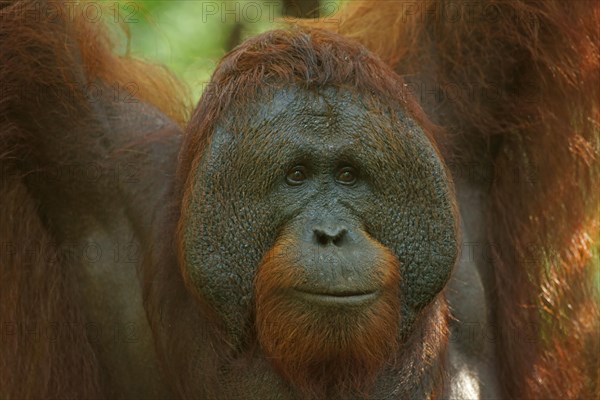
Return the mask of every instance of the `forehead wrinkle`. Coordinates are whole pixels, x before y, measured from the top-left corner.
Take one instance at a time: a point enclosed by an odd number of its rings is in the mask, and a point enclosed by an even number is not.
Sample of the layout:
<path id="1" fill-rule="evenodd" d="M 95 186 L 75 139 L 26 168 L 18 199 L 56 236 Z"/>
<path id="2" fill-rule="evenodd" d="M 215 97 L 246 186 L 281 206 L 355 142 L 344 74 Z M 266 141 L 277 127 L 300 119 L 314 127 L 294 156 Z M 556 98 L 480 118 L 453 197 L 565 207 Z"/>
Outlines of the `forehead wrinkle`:
<path id="1" fill-rule="evenodd" d="M 306 90 L 294 87 L 287 87 L 261 93 L 257 98 L 255 110 L 256 114 L 263 117 L 264 122 L 272 122 L 279 115 L 285 115 L 289 117 L 292 109 L 294 113 L 293 116 L 320 117 L 328 118 L 331 124 L 341 111 L 338 105 L 338 96 L 332 93 L 333 88 L 324 88 L 318 91 L 312 90 Z"/>
<path id="2" fill-rule="evenodd" d="M 316 92 L 290 87 L 262 94 L 256 103 L 255 113 L 249 113 L 246 126 L 240 128 L 251 133 L 249 139 L 260 140 L 266 146 L 277 143 L 287 146 L 289 150 L 296 152 L 291 147 L 303 149 L 317 154 L 321 157 L 334 153 L 349 153 L 346 147 L 368 147 L 380 152 L 386 152 L 397 146 L 404 127 L 391 121 L 390 116 L 376 104 L 349 90 L 337 88 L 326 88 Z"/>

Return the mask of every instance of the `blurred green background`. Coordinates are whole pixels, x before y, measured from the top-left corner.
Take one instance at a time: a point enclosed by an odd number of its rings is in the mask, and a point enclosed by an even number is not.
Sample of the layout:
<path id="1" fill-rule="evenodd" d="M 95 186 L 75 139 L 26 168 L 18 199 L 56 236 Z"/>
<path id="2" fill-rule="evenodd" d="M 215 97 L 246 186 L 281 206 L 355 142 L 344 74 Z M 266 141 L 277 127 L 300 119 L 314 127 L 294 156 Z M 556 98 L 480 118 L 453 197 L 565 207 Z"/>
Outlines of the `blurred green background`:
<path id="1" fill-rule="evenodd" d="M 165 65 L 190 86 L 194 101 L 198 100 L 200 95 L 219 59 L 226 53 L 246 38 L 276 27 L 287 20 L 294 17 L 308 18 L 313 17 L 326 18 L 335 24 L 335 15 L 341 4 L 340 0 L 232 0 L 218 1 L 196 0 L 149 0 L 127 1 L 120 0 L 109 4 L 106 17 L 119 24 L 131 34 L 130 49 L 131 55 Z"/>

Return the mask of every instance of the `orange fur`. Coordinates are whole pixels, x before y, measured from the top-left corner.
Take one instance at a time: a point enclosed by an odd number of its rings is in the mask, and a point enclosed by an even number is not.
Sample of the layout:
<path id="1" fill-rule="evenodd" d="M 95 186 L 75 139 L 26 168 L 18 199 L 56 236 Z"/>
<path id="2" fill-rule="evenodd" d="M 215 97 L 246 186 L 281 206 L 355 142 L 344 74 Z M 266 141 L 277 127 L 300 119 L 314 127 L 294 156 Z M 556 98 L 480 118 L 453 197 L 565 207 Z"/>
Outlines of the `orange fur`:
<path id="1" fill-rule="evenodd" d="M 599 3 L 590 1 L 486 1 L 504 12 L 496 23 L 425 24 L 431 11 L 445 2 L 426 2 L 411 19 L 397 9 L 400 2 L 354 2 L 343 13 L 337 30 L 366 44 L 403 75 L 418 74 L 422 65 L 432 61 L 441 67 L 434 74 L 438 85 L 456 84 L 481 89 L 492 83 L 501 89 L 502 100 L 491 105 L 462 95 L 455 99 L 441 123 L 451 131 L 459 129 L 458 143 L 502 137 L 502 146 L 493 159 L 496 175 L 492 186 L 493 202 L 489 217 L 495 252 L 496 322 L 500 332 L 498 345 L 505 395 L 520 398 L 598 398 L 598 305 L 590 263 L 592 240 L 598 236 L 599 180 L 598 100 L 600 96 Z M 89 80 L 99 79 L 123 87 L 132 82 L 139 84 L 136 97 L 153 104 L 182 125 L 187 119 L 189 103 L 181 86 L 164 69 L 113 54 L 112 42 L 102 27 L 79 19 L 66 22 L 67 32 L 51 21 L 30 19 L 36 1 L 20 1 L 0 7 L 0 117 L 0 245 L 0 306 L 2 341 L 0 348 L 0 389 L 6 398 L 95 398 L 104 396 L 99 368 L 84 328 L 84 318 L 73 297 L 76 286 L 69 277 L 47 224 L 38 215 L 39 203 L 28 190 L 17 161 L 28 157 L 28 132 L 21 131 L 8 110 L 20 94 L 35 95 L 38 88 L 60 88 L 75 84 L 56 70 L 69 71 L 81 63 Z M 446 319 L 445 303 L 439 298 L 419 320 L 426 339 L 410 339 L 408 362 L 441 368 L 447 325 L 433 330 L 435 324 Z M 196 116 L 189 132 L 202 132 L 197 136 L 189 135 L 179 180 L 186 179 L 221 107 L 231 99 L 218 98 Z M 250 57 L 243 71 L 237 71 L 236 79 L 226 75 L 216 77 L 216 82 L 230 98 L 241 87 L 255 87 L 263 77 L 253 69 Z M 374 89 L 405 104 L 413 113 L 420 114 L 414 102 L 386 87 L 389 79 L 384 76 L 377 82 L 359 82 L 372 71 L 347 76 L 343 70 L 337 79 L 348 79 L 364 90 Z M 35 340 L 48 332 L 46 321 L 76 325 L 76 329 L 55 340 Z M 24 246 L 22 238 L 32 239 L 38 245 L 28 257 L 12 251 L 10 245 Z M 535 342 L 515 339 L 515 332 L 520 332 L 532 327 L 539 335 Z M 82 60 L 75 60 L 65 44 L 75 36 Z M 459 159 L 476 157 L 475 150 L 466 146 L 451 155 Z M 514 180 L 514 171 L 536 171 L 535 179 Z M 408 384 L 417 375 L 407 362 L 405 379 Z M 279 75 L 292 81 L 297 78 L 282 66 Z M 275 334 L 268 328 L 261 328 L 266 340 Z M 440 134 L 435 139 L 441 143 L 449 139 Z M 523 15 L 528 18 L 515 19 L 506 15 Z M 284 357 L 294 354 L 289 350 L 281 350 Z M 29 340 L 19 333 L 32 332 Z M 68 98 L 59 106 L 69 107 Z M 544 256 L 532 260 L 531 253 Z"/>
<path id="2" fill-rule="evenodd" d="M 98 398 L 103 396 L 100 383 L 100 371 L 87 335 L 89 327 L 72 293 L 75 284 L 52 237 L 37 214 L 36 203 L 16 172 L 0 161 L 0 220 L 0 303 L 0 394 L 6 399 L 43 398 Z"/>
<path id="3" fill-rule="evenodd" d="M 495 170 L 491 188 L 492 201 L 488 225 L 494 254 L 495 288 L 495 324 L 498 330 L 497 355 L 501 364 L 501 381 L 505 396 L 517 398 L 597 398 L 600 394 L 598 379 L 600 318 L 597 284 L 598 264 L 591 261 L 593 241 L 598 239 L 600 204 L 599 108 L 600 94 L 600 3 L 591 1 L 562 1 L 492 0 L 479 2 L 441 0 L 422 2 L 383 1 L 352 1 L 336 18 L 337 24 L 310 23 L 332 29 L 359 41 L 374 51 L 401 74 L 411 76 L 422 74 L 425 66 L 434 66 L 430 76 L 430 88 L 443 89 L 453 86 L 460 90 L 440 107 L 442 114 L 433 117 L 452 135 L 436 137 L 438 143 L 452 142 L 454 149 L 446 161 L 466 167 L 472 161 L 479 162 L 485 158 L 475 143 L 483 143 L 484 150 L 499 142 L 498 154 L 488 156 Z M 471 96 L 491 91 L 498 95 L 494 100 Z M 522 332 L 534 332 L 535 341 L 527 340 Z"/>
<path id="4" fill-rule="evenodd" d="M 90 23 L 84 19 L 76 19 L 73 26 L 81 53 L 82 61 L 90 78 L 96 78 L 108 83 L 122 91 L 122 96 L 129 96 L 151 104 L 177 123 L 183 128 L 189 119 L 189 115 L 193 107 L 190 100 L 189 88 L 179 80 L 164 66 L 153 64 L 131 57 L 127 53 L 122 56 L 115 56 L 115 44 L 111 34 L 106 25 L 97 23 Z M 127 41 L 129 41 L 129 32 L 125 30 Z M 105 8 L 112 5 L 104 5 Z"/>
<path id="5" fill-rule="evenodd" d="M 372 245 L 378 250 L 380 259 L 376 263 L 379 267 L 377 280 L 384 293 L 375 303 L 367 308 L 315 310 L 292 299 L 287 291 L 301 284 L 303 279 L 290 255 L 298 252 L 299 244 L 295 238 L 282 235 L 265 257 L 258 270 L 255 283 L 256 313 L 256 326 L 259 343 L 273 364 L 288 381 L 293 383 L 301 390 L 315 399 L 363 391 L 367 393 L 377 374 L 397 351 L 400 308 L 399 289 L 399 260 L 387 249 L 370 238 Z"/>
<path id="6" fill-rule="evenodd" d="M 23 168 L 23 162 L 42 152 L 40 142 L 53 138 L 56 127 L 44 127 L 42 132 L 30 132 L 21 126 L 18 113 L 25 111 L 41 113 L 50 111 L 41 109 L 48 93 L 63 93 L 62 102 L 47 106 L 58 113 L 70 113 L 75 124 L 86 124 L 75 111 L 74 103 L 84 103 L 85 83 L 101 80 L 121 90 L 120 95 L 150 102 L 182 125 L 190 111 L 184 87 L 164 68 L 114 54 L 114 46 L 105 25 L 84 19 L 80 12 L 70 14 L 62 2 L 51 2 L 52 13 L 46 14 L 46 4 L 38 1 L 14 1 L 0 4 L 0 312 L 0 397 L 9 399 L 74 398 L 100 398 L 111 395 L 102 387 L 103 373 L 93 349 L 94 325 L 88 323 L 78 302 L 77 283 L 73 279 L 70 266 L 40 209 L 43 199 L 37 198 L 27 183 L 28 175 L 40 172 Z M 85 82 L 73 79 L 82 68 L 85 74 Z M 54 20 L 54 11 L 65 19 Z M 68 46 L 76 42 L 77 52 Z"/>

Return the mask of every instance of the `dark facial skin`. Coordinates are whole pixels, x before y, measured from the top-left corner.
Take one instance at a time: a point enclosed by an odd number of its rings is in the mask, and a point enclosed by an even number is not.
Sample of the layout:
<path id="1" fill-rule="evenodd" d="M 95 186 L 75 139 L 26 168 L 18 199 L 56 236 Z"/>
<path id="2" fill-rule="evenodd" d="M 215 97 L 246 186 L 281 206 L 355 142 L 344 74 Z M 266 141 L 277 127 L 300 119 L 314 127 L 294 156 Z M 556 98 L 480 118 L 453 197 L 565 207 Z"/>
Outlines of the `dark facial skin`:
<path id="1" fill-rule="evenodd" d="M 408 339 L 420 311 L 434 299 L 446 283 L 456 258 L 456 221 L 448 178 L 438 156 L 419 127 L 403 112 L 389 110 L 366 96 L 358 96 L 349 90 L 329 88 L 315 92 L 288 88 L 268 93 L 241 115 L 232 112 L 220 122 L 195 174 L 195 190 L 185 215 L 183 251 L 188 277 L 197 293 L 221 316 L 231 344 L 241 349 L 252 331 L 254 284 L 260 262 L 282 235 L 293 239 L 295 244 L 286 247 L 285 259 L 295 267 L 293 273 L 300 277 L 289 287 L 280 287 L 281 301 L 294 303 L 290 308 L 307 310 L 316 321 L 331 311 L 358 307 L 366 310 L 385 292 L 377 262 L 383 248 L 388 249 L 399 262 L 400 315 L 398 319 L 398 340 L 402 343 Z"/>

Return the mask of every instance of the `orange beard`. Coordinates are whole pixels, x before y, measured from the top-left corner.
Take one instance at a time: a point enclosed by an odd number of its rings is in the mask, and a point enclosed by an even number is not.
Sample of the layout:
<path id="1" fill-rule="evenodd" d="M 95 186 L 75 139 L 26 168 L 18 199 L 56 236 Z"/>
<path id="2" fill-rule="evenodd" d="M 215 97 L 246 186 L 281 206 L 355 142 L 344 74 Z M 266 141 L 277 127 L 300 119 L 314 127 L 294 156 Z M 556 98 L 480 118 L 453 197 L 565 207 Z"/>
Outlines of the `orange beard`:
<path id="1" fill-rule="evenodd" d="M 372 244 L 378 251 L 379 256 L 374 261 L 379 267 L 374 278 L 382 289 L 382 294 L 370 304 L 362 306 L 337 306 L 325 307 L 304 302 L 290 295 L 286 291 L 302 283 L 302 269 L 297 267 L 294 260 L 289 255 L 294 247 L 294 241 L 284 237 L 279 240 L 265 256 L 258 270 L 255 284 L 256 316 L 256 327 L 258 340 L 267 359 L 280 374 L 306 397 L 319 398 L 345 397 L 354 394 L 367 394 L 384 365 L 394 359 L 398 346 L 398 334 L 400 319 L 399 283 L 399 261 L 391 251 L 371 239 Z"/>

